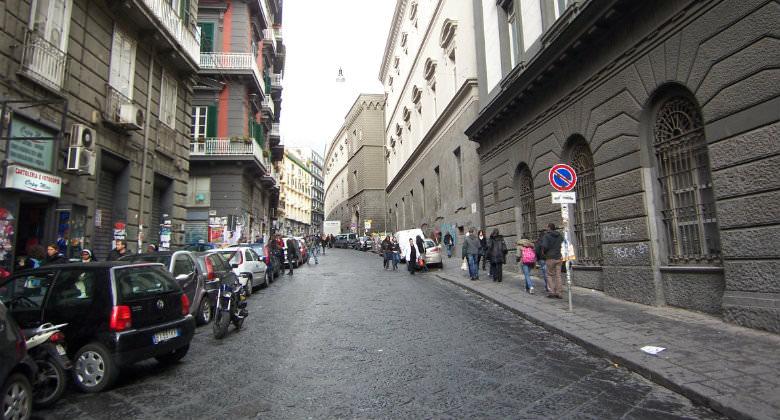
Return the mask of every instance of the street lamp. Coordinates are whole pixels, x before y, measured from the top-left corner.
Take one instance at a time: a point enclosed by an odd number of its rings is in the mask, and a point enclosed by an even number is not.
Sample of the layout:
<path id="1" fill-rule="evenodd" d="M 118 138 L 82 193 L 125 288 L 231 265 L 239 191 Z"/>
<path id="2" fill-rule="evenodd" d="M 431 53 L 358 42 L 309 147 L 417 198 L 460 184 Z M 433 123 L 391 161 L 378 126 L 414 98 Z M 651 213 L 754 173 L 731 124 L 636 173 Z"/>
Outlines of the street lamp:
<path id="1" fill-rule="evenodd" d="M 336 82 L 340 83 L 344 83 L 345 82 L 345 78 L 341 67 L 339 67 L 338 74 L 336 78 Z"/>

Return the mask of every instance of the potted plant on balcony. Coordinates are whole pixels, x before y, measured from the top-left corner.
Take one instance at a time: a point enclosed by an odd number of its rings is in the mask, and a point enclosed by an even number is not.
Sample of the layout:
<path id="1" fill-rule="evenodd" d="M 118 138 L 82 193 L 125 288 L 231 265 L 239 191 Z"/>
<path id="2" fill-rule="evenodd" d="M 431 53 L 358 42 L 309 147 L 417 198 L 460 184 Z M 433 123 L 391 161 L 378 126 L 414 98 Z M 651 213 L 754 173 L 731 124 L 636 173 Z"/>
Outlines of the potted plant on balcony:
<path id="1" fill-rule="evenodd" d="M 244 137 L 235 136 L 230 138 L 231 143 L 238 143 L 251 144 L 253 138 L 244 136 Z"/>

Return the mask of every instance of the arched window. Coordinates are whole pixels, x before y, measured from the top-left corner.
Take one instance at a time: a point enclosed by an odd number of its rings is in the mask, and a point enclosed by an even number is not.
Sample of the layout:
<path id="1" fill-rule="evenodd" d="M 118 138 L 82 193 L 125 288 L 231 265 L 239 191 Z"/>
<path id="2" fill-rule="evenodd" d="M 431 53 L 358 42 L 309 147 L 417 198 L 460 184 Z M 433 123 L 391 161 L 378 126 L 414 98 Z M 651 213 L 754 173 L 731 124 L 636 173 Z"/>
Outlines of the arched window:
<path id="1" fill-rule="evenodd" d="M 412 89 L 411 94 L 411 98 L 414 105 L 418 113 L 422 112 L 421 111 L 421 90 L 415 85 Z"/>
<path id="2" fill-rule="evenodd" d="M 516 206 L 519 215 L 517 227 L 518 227 L 518 238 L 536 239 L 538 235 L 536 219 L 533 182 L 533 178 L 529 167 L 522 163 L 517 170 L 514 184 L 515 188 Z"/>
<path id="3" fill-rule="evenodd" d="M 574 145 L 570 155 L 570 161 L 577 174 L 577 183 L 575 188 L 577 203 L 574 207 L 574 214 L 573 223 L 576 240 L 576 254 L 578 263 L 594 265 L 600 265 L 602 260 L 600 233 L 597 205 L 593 156 L 587 143 L 583 139 Z"/>
<path id="4" fill-rule="evenodd" d="M 702 262 L 719 263 L 721 251 L 707 146 L 705 140 L 701 115 L 697 106 L 686 97 L 676 96 L 667 99 L 660 106 L 656 114 L 653 134 L 654 146 L 663 201 L 662 216 L 665 227 L 669 264 L 682 264 Z"/>

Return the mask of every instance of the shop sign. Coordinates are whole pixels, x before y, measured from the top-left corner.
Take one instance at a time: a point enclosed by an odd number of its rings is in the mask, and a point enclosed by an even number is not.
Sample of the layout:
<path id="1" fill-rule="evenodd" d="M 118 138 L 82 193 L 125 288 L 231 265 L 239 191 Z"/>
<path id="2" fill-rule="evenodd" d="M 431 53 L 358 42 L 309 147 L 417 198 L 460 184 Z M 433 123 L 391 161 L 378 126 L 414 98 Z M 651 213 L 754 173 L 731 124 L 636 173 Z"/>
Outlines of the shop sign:
<path id="1" fill-rule="evenodd" d="M 55 142 L 56 132 L 45 128 L 35 124 L 31 124 L 17 118 L 13 118 L 10 128 L 10 137 L 15 140 L 9 140 L 8 153 L 8 158 L 11 162 L 23 164 L 30 167 L 46 171 L 52 171 L 52 160 Z M 41 140 L 42 136 L 44 138 L 51 138 L 51 140 Z"/>
<path id="2" fill-rule="evenodd" d="M 45 195 L 57 198 L 60 198 L 62 181 L 60 177 L 15 165 L 8 165 L 4 187 Z"/>

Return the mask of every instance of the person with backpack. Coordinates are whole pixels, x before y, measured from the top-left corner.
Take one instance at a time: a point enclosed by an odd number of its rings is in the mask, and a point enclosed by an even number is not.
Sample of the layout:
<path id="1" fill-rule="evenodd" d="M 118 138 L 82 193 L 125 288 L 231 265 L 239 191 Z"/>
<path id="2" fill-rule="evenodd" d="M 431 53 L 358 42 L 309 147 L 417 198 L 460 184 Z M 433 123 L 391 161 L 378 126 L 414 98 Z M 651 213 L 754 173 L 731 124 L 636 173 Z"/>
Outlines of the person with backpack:
<path id="1" fill-rule="evenodd" d="M 530 274 L 531 270 L 535 265 L 537 256 L 534 247 L 534 243 L 523 237 L 518 243 L 518 261 L 520 262 L 521 268 L 525 278 L 525 289 L 530 294 L 534 294 L 534 289 Z"/>

